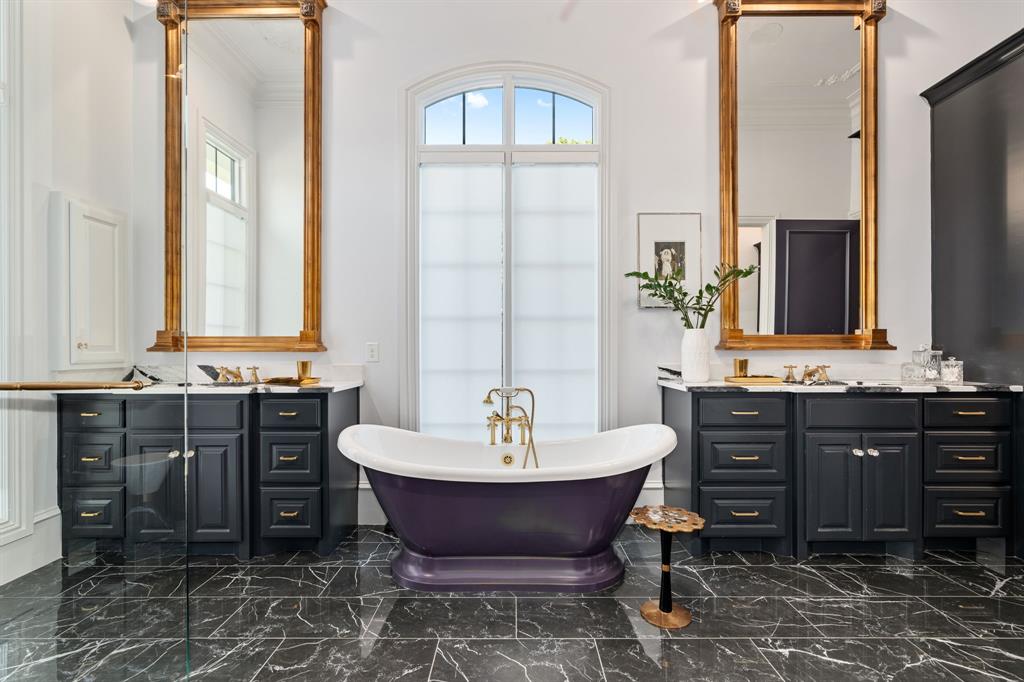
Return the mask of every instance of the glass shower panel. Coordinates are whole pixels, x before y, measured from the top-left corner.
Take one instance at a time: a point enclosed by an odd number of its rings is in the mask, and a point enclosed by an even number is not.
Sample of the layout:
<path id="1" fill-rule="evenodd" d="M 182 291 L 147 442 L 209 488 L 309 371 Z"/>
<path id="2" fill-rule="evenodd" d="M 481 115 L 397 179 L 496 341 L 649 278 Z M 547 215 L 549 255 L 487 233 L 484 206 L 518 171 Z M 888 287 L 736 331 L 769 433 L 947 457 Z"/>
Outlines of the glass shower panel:
<path id="1" fill-rule="evenodd" d="M 188 603 L 186 599 L 188 531 L 185 365 L 183 355 L 147 355 L 146 346 L 163 306 L 163 165 L 164 31 L 154 3 L 45 0 L 1 0 L 0 5 L 0 679 L 177 679 L 187 674 Z"/>

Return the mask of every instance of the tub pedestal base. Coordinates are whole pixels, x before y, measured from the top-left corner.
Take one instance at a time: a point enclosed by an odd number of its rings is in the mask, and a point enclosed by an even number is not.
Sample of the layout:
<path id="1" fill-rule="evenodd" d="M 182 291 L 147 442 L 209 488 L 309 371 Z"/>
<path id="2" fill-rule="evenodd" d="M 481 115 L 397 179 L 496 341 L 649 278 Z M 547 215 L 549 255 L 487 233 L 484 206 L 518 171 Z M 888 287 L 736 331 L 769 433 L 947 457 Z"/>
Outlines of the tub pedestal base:
<path id="1" fill-rule="evenodd" d="M 589 557 L 529 557 L 507 556 L 467 557 L 433 557 L 417 553 L 404 547 L 392 562 L 391 569 L 393 579 L 401 586 L 409 589 L 438 592 L 511 590 L 516 591 L 569 592 L 590 592 L 597 591 L 619 584 L 624 574 L 624 565 L 611 548 Z"/>

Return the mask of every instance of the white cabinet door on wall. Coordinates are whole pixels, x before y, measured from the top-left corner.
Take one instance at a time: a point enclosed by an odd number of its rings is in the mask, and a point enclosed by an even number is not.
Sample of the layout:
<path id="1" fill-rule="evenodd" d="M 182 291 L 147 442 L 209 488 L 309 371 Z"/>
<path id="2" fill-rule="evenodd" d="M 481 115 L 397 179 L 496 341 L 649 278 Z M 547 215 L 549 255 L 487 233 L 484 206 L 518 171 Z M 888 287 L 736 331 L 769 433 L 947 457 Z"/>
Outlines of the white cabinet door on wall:
<path id="1" fill-rule="evenodd" d="M 127 366 L 125 267 L 127 221 L 121 213 L 100 208 L 56 192 L 51 194 L 51 241 L 54 271 L 51 277 L 51 353 L 55 370 Z"/>

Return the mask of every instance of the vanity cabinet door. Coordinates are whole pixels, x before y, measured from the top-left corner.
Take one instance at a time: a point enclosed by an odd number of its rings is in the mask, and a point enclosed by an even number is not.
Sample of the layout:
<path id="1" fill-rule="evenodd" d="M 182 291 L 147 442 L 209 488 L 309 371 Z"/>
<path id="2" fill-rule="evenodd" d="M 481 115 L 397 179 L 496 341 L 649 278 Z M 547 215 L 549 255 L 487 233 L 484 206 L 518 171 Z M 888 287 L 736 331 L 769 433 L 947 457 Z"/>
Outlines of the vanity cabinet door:
<path id="1" fill-rule="evenodd" d="M 809 541 L 828 540 L 860 539 L 862 532 L 862 457 L 854 453 L 862 451 L 861 434 L 857 433 L 835 434 L 815 433 L 805 435 L 806 534 Z"/>
<path id="2" fill-rule="evenodd" d="M 184 484 L 183 436 L 179 434 L 128 435 L 128 452 L 126 457 L 127 503 L 127 536 L 130 542 L 184 540 L 185 499 Z"/>
<path id="3" fill-rule="evenodd" d="M 862 441 L 866 455 L 863 459 L 864 475 L 863 511 L 864 515 L 864 540 L 911 540 L 921 537 L 921 512 L 922 468 L 919 436 L 915 433 L 895 433 L 891 434 L 865 434 Z"/>
<path id="4" fill-rule="evenodd" d="M 191 436 L 188 465 L 189 540 L 200 542 L 239 542 L 242 535 L 242 436 L 236 433 L 231 434 Z"/>

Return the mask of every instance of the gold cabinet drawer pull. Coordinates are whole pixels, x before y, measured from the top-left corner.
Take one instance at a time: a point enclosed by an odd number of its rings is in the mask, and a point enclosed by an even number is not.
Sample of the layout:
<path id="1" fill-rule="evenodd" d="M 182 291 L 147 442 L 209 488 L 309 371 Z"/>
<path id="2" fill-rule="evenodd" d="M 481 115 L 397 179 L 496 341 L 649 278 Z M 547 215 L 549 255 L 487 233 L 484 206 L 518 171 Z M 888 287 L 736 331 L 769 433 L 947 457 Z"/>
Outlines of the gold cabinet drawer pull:
<path id="1" fill-rule="evenodd" d="M 760 512 L 756 511 L 746 512 L 730 511 L 731 515 L 735 517 L 758 517 Z"/>
<path id="2" fill-rule="evenodd" d="M 103 458 L 96 456 L 84 456 L 80 457 L 80 462 L 96 462 L 101 460 Z"/>
<path id="3" fill-rule="evenodd" d="M 748 456 L 734 455 L 730 455 L 731 459 L 737 461 L 759 461 L 761 456 L 756 455 Z"/>
<path id="4" fill-rule="evenodd" d="M 102 413 L 98 412 L 81 412 L 79 417 L 86 418 L 92 418 L 101 416 Z"/>
<path id="5" fill-rule="evenodd" d="M 986 512 L 982 511 L 965 511 L 956 509 L 958 510 L 954 510 L 954 515 L 962 517 L 982 517 L 986 516 Z"/>
<path id="6" fill-rule="evenodd" d="M 297 511 L 281 511 L 278 516 L 285 518 L 293 518 L 298 516 L 299 512 Z"/>
<path id="7" fill-rule="evenodd" d="M 279 416 L 284 417 L 294 417 L 298 415 L 298 411 L 281 411 L 280 413 L 279 411 Z"/>
<path id="8" fill-rule="evenodd" d="M 984 455 L 972 456 L 960 455 L 956 455 L 955 458 L 960 461 L 984 461 L 988 458 Z"/>
<path id="9" fill-rule="evenodd" d="M 759 411 L 737 411 L 735 410 L 730 412 L 734 416 L 759 416 Z"/>
<path id="10" fill-rule="evenodd" d="M 296 461 L 299 457 L 296 455 L 283 455 L 279 457 L 279 461 L 285 462 L 289 462 Z"/>
<path id="11" fill-rule="evenodd" d="M 958 416 L 984 416 L 987 414 L 986 411 L 969 411 L 957 410 L 954 414 Z"/>
<path id="12" fill-rule="evenodd" d="M 92 512 L 80 512 L 80 517 L 85 518 L 91 518 L 95 517 L 100 516 L 102 512 L 98 511 L 94 511 Z"/>

